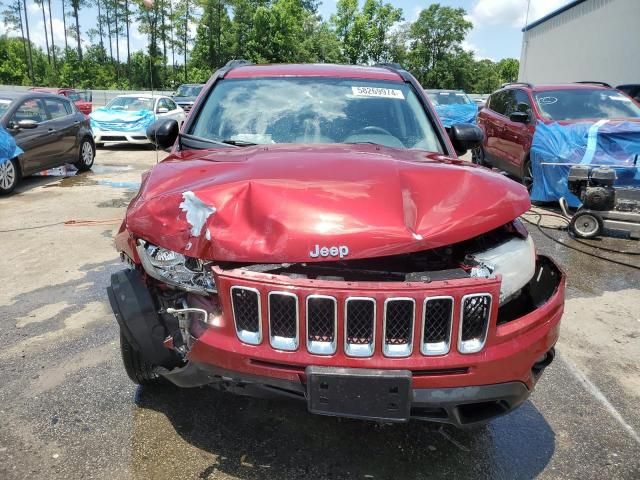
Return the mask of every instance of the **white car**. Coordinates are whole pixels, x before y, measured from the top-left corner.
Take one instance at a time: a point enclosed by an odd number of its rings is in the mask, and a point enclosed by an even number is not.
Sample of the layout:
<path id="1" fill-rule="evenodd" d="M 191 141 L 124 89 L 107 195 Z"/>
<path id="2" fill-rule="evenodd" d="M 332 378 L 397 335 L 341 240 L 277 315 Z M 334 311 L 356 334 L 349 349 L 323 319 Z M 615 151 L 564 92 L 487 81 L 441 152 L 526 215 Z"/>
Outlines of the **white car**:
<path id="1" fill-rule="evenodd" d="M 170 97 L 162 95 L 140 94 L 127 94 L 115 97 L 104 107 L 94 110 L 89 116 L 96 146 L 103 146 L 105 142 L 127 142 L 137 144 L 144 144 L 149 142 L 146 136 L 146 128 L 158 118 L 174 118 L 181 127 L 186 117 L 184 110 L 175 103 Z"/>

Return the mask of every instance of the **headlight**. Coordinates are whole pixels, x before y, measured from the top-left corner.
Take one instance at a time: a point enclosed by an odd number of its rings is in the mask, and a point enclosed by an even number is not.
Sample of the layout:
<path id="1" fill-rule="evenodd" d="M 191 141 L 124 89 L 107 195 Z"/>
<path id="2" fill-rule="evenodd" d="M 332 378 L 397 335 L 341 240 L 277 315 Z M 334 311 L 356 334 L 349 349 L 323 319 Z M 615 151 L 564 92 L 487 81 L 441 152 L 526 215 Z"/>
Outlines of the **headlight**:
<path id="1" fill-rule="evenodd" d="M 471 276 L 486 277 L 492 274 L 501 274 L 502 278 L 500 294 L 500 304 L 502 305 L 515 296 L 531 279 L 535 273 L 536 259 L 535 247 L 532 239 L 529 235 L 526 239 L 520 238 L 514 238 L 496 247 L 480 252 L 471 255 L 478 265 L 472 269 Z"/>
<path id="2" fill-rule="evenodd" d="M 165 283 L 190 292 L 203 294 L 217 292 L 208 263 L 191 257 L 187 257 L 177 252 L 153 245 L 143 240 L 138 240 L 137 250 L 142 264 L 147 274 Z"/>

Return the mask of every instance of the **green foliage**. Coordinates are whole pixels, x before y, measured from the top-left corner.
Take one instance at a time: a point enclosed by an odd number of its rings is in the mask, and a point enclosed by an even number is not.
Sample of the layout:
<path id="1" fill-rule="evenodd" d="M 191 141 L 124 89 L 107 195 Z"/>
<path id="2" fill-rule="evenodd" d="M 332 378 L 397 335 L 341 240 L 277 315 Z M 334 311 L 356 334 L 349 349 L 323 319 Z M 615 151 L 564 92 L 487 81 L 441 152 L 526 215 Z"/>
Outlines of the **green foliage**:
<path id="1" fill-rule="evenodd" d="M 381 0 L 337 0 L 335 13 L 327 22 L 317 14 L 318 0 L 156 0 L 150 11 L 143 8 L 142 0 L 66 0 L 68 48 L 64 50 L 56 44 L 57 69 L 41 48 L 21 38 L 27 35 L 22 25 L 21 0 L 4 0 L 2 17 L 12 36 L 0 36 L 0 84 L 13 84 L 105 89 L 171 89 L 183 82 L 205 82 L 215 70 L 233 58 L 242 58 L 258 63 L 307 62 L 370 64 L 380 62 L 394 62 L 402 64 L 415 75 L 425 88 L 460 88 L 470 92 L 485 93 L 495 90 L 501 83 L 518 79 L 518 60 L 505 58 L 496 63 L 488 59 L 476 60 L 473 53 L 461 48 L 472 26 L 466 19 L 464 9 L 433 4 L 421 11 L 415 22 L 403 22 L 403 10 Z M 148 39 L 145 51 L 130 52 L 128 29 L 133 21 Z M 88 28 L 79 24 L 79 12 L 90 3 L 100 10 L 100 21 Z M 79 31 L 89 36 L 92 45 L 78 45 L 76 36 Z M 33 79 L 29 71 L 29 50 L 33 66 Z"/>
<path id="2" fill-rule="evenodd" d="M 389 3 L 382 4 L 382 0 L 365 0 L 362 10 L 358 10 L 358 0 L 338 0 L 335 13 L 330 20 L 336 35 L 342 46 L 343 55 L 352 64 L 365 63 L 374 63 L 389 60 L 391 56 L 391 49 L 392 27 L 402 20 L 402 10 Z"/>

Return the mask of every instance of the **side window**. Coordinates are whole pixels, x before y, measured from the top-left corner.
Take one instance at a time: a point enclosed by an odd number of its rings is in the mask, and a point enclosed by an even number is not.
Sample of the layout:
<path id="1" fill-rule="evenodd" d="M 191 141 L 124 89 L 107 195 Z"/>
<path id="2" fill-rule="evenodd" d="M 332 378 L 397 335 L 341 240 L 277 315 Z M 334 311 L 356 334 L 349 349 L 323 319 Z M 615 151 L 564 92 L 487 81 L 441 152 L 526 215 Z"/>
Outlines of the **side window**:
<path id="1" fill-rule="evenodd" d="M 495 93 L 491 95 L 489 104 L 491 110 L 499 114 L 504 115 L 506 110 L 505 99 L 505 95 L 507 92 L 501 91 Z"/>
<path id="2" fill-rule="evenodd" d="M 22 120 L 33 120 L 39 123 L 48 120 L 47 114 L 43 102 L 39 99 L 29 99 L 22 103 L 15 112 L 12 118 L 13 123 Z"/>
<path id="3" fill-rule="evenodd" d="M 70 103 L 65 100 L 51 99 L 45 99 L 44 101 L 48 112 L 51 119 L 56 119 L 64 117 L 69 115 L 68 108 L 70 108 L 66 104 Z"/>
<path id="4" fill-rule="evenodd" d="M 519 90 L 514 90 L 515 94 L 515 107 L 514 111 L 518 111 L 527 113 L 531 113 L 531 103 L 528 96 L 525 91 L 517 89 Z"/>
<path id="5" fill-rule="evenodd" d="M 74 113 L 76 113 L 76 111 L 75 107 L 72 102 L 62 102 L 64 103 L 64 107 L 68 114 L 70 115 Z"/>
<path id="6" fill-rule="evenodd" d="M 508 90 L 504 92 L 504 110 L 503 115 L 508 116 L 516 110 L 516 104 L 517 106 L 515 95 L 515 90 Z"/>
<path id="7" fill-rule="evenodd" d="M 171 111 L 176 109 L 177 107 L 177 105 L 170 99 L 166 99 L 167 105 L 168 105 L 167 108 Z"/>
<path id="8" fill-rule="evenodd" d="M 168 103 L 166 98 L 160 98 L 157 104 L 157 111 L 161 108 L 167 108 L 168 110 L 172 110 L 169 107 Z"/>

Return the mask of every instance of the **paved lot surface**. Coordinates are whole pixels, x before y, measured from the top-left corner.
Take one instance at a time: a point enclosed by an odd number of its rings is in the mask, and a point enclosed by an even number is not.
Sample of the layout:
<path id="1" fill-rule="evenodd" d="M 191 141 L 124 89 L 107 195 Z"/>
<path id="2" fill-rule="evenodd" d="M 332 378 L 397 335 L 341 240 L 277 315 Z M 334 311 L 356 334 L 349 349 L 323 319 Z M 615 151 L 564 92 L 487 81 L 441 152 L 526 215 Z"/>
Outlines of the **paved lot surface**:
<path id="1" fill-rule="evenodd" d="M 568 298 L 556 362 L 548 369 L 532 397 L 521 409 L 473 432 L 419 423 L 397 426 L 310 416 L 302 406 L 240 398 L 206 389 L 137 389 L 127 378 L 120 361 L 116 323 L 110 311 L 105 290 L 111 273 L 121 268 L 111 241 L 143 171 L 155 164 L 156 154 L 143 146 L 100 149 L 94 172 L 68 179 L 50 178 L 28 179 L 14 196 L 0 199 L 0 241 L 4 247 L 0 277 L 0 478 L 156 478 L 267 478 L 271 479 L 324 478 L 420 479 L 433 478 L 583 478 L 640 479 L 640 338 L 640 271 L 604 262 L 550 241 L 531 226 L 539 250 L 558 259 L 569 275 Z M 639 243 L 610 238 L 599 243 L 609 247 L 639 251 Z M 618 260 L 640 264 L 640 258 L 611 255 Z M 91 220 L 72 227 L 60 223 L 68 220 Z M 551 231 L 552 236 L 567 238 L 562 232 Z"/>

